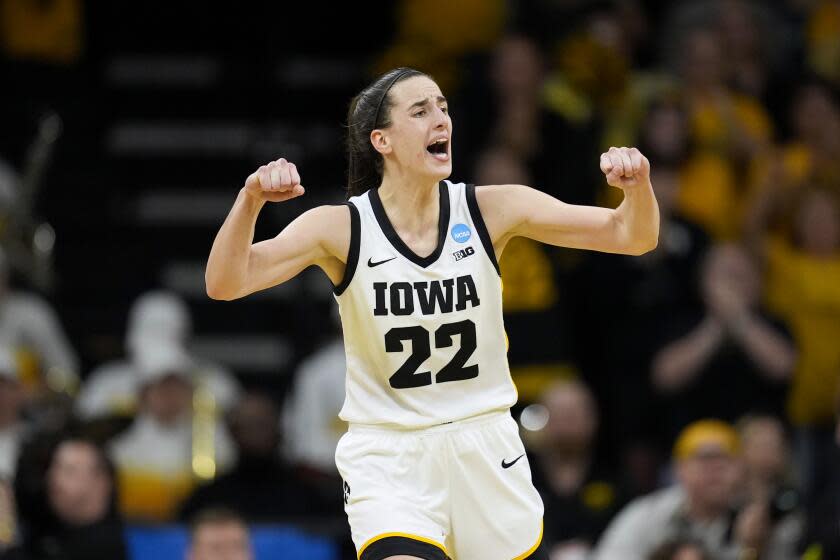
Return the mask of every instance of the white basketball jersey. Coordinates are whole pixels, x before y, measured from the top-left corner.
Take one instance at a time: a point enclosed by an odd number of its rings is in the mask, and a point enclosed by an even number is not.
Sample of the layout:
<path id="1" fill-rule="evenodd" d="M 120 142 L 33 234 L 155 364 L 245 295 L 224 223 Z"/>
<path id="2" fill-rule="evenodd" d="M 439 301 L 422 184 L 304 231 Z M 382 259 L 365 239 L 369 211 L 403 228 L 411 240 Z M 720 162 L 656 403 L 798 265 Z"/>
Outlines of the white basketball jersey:
<path id="1" fill-rule="evenodd" d="M 335 290 L 342 321 L 347 362 L 346 395 L 340 418 L 351 423 L 383 425 L 398 428 L 421 428 L 466 418 L 486 412 L 511 408 L 517 398 L 507 362 L 507 343 L 503 325 L 501 280 L 491 241 L 477 204 L 473 186 L 442 181 L 439 186 L 440 198 L 438 245 L 431 255 L 420 258 L 403 243 L 389 221 L 375 188 L 350 200 L 351 242 L 345 277 Z"/>

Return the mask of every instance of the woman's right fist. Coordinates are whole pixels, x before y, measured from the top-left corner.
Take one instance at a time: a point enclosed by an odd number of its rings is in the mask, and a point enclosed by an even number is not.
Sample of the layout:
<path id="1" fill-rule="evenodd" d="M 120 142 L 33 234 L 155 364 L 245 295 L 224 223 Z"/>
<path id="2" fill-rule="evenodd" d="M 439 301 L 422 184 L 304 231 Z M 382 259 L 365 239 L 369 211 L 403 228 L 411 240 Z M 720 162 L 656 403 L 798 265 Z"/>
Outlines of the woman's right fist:
<path id="1" fill-rule="evenodd" d="M 300 178 L 295 164 L 281 158 L 260 167 L 246 179 L 245 190 L 247 194 L 261 201 L 282 202 L 302 195 L 306 191 L 300 183 Z"/>

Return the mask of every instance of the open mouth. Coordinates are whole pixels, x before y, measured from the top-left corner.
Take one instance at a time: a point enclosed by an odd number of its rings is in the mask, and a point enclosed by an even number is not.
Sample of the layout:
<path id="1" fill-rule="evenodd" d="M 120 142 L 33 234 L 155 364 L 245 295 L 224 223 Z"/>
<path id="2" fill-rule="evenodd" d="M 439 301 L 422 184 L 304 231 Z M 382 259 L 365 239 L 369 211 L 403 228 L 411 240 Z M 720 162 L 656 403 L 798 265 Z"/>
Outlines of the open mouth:
<path id="1" fill-rule="evenodd" d="M 449 144 L 448 139 L 439 139 L 427 146 L 427 151 L 434 157 L 439 160 L 444 161 L 448 160 L 449 156 L 448 148 Z"/>

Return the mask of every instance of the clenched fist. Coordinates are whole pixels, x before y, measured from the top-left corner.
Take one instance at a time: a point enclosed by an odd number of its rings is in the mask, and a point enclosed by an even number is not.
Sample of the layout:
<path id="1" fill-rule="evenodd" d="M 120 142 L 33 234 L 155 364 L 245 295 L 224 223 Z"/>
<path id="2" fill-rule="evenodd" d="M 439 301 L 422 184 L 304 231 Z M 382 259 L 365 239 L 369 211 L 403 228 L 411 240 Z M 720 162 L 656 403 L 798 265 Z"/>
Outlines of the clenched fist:
<path id="1" fill-rule="evenodd" d="M 602 154 L 600 160 L 600 168 L 605 175 L 609 185 L 623 189 L 631 188 L 649 181 L 650 175 L 650 165 L 648 160 L 638 149 L 622 147 L 621 148 L 611 147 L 608 151 Z"/>
<path id="2" fill-rule="evenodd" d="M 281 158 L 260 167 L 246 179 L 245 190 L 247 194 L 261 201 L 282 202 L 302 195 L 306 191 L 300 183 L 300 178 L 295 164 Z"/>

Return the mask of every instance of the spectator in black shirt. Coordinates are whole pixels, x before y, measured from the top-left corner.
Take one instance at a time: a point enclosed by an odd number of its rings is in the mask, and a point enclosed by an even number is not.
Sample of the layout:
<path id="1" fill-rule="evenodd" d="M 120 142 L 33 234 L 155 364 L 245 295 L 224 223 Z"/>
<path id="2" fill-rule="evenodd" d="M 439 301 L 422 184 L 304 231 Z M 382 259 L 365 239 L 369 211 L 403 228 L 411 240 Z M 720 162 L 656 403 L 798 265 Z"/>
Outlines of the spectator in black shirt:
<path id="1" fill-rule="evenodd" d="M 232 470 L 205 486 L 198 488 L 183 506 L 180 517 L 184 520 L 189 519 L 202 509 L 222 507 L 236 512 L 250 522 L 264 522 L 331 512 L 341 513 L 340 489 L 335 490 L 334 508 L 331 510 L 314 485 L 306 483 L 290 466 L 280 459 L 278 448 L 280 442 L 279 413 L 273 401 L 264 394 L 252 392 L 244 396 L 231 412 L 229 420 L 230 430 L 238 449 L 238 461 Z"/>
<path id="2" fill-rule="evenodd" d="M 664 342 L 653 356 L 651 370 L 654 385 L 664 399 L 664 417 L 669 419 L 665 436 L 672 440 L 679 430 L 691 422 L 704 417 L 715 417 L 731 422 L 748 412 L 761 412 L 783 417 L 787 391 L 797 356 L 794 344 L 787 328 L 781 321 L 771 316 L 761 305 L 761 281 L 758 266 L 744 249 L 735 244 L 722 244 L 711 249 L 704 262 L 701 281 L 701 292 L 705 308 L 697 312 L 677 313 L 662 318 L 659 327 Z"/>
<path id="3" fill-rule="evenodd" d="M 599 423 L 597 406 L 588 387 L 578 380 L 559 382 L 547 390 L 541 399 L 548 412 L 547 425 L 541 430 L 531 463 L 534 485 L 540 492 L 545 505 L 544 539 L 550 550 L 553 558 L 563 558 L 586 553 L 597 540 L 615 512 L 623 505 L 621 489 L 609 467 L 597 459 L 595 451 L 595 438 Z"/>
<path id="4" fill-rule="evenodd" d="M 667 445 L 658 450 L 656 436 L 660 420 L 657 409 L 651 406 L 656 394 L 649 376 L 650 358 L 658 343 L 656 332 L 661 321 L 675 314 L 689 314 L 701 307 L 698 285 L 698 270 L 709 245 L 709 237 L 701 227 L 682 214 L 677 206 L 678 193 L 682 187 L 682 167 L 690 150 L 688 120 L 684 110 L 675 101 L 663 100 L 650 105 L 640 133 L 639 142 L 651 162 L 652 183 L 660 209 L 660 234 L 657 249 L 638 257 L 592 253 L 583 254 L 583 264 L 575 274 L 574 292 L 586 297 L 569 298 L 574 313 L 572 334 L 582 372 L 598 372 L 588 380 L 604 410 L 604 424 L 611 447 L 619 453 L 634 485 L 634 493 L 648 493 L 656 487 L 659 462 L 667 456 Z"/>
<path id="5" fill-rule="evenodd" d="M 802 545 L 804 552 L 803 558 L 810 560 L 828 560 L 840 558 L 840 395 L 838 395 L 838 412 L 834 444 L 830 458 L 831 466 L 828 479 L 808 512 L 808 518 Z"/>
<path id="6" fill-rule="evenodd" d="M 117 511 L 114 468 L 99 445 L 87 437 L 66 433 L 53 441 L 38 440 L 25 449 L 20 459 L 16 481 L 16 497 L 21 519 L 25 557 L 34 560 L 89 560 L 95 558 L 122 560 L 128 557 L 123 536 L 123 523 Z"/>

